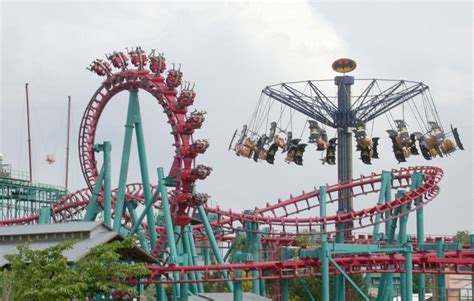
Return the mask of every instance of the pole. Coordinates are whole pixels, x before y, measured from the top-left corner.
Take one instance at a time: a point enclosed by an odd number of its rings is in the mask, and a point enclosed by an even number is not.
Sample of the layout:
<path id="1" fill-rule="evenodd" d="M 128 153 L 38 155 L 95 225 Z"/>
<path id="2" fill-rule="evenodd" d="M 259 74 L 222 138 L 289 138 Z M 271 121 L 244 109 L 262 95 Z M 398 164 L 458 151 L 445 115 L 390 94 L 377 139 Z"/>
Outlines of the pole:
<path id="1" fill-rule="evenodd" d="M 338 87 L 338 110 L 336 120 L 338 135 L 337 161 L 338 169 L 338 183 L 344 183 L 352 180 L 352 133 L 350 128 L 353 122 L 353 117 L 350 112 L 351 102 L 351 86 L 354 82 L 354 76 L 335 76 L 335 83 Z M 338 213 L 349 212 L 353 210 L 352 203 L 352 199 L 349 188 L 339 191 Z M 345 301 L 345 281 L 343 276 L 337 275 L 335 281 L 335 301 Z M 336 225 L 339 230 L 336 235 L 336 243 L 344 243 L 344 236 L 351 234 L 350 229 L 353 225 L 340 223 Z M 342 231 L 346 229 L 349 231 Z"/>
<path id="2" fill-rule="evenodd" d="M 106 141 L 101 145 L 103 145 L 104 167 L 104 196 L 103 200 L 104 204 L 104 222 L 107 226 L 111 227 L 112 208 L 111 201 L 111 146 L 110 142 Z"/>
<path id="3" fill-rule="evenodd" d="M 323 222 L 320 229 L 321 233 L 320 235 L 321 245 L 321 262 L 322 284 L 322 301 L 329 301 L 329 275 L 328 246 L 326 230 L 326 226 Z M 320 190 L 320 218 L 324 218 L 326 215 L 326 188 L 323 186 L 321 186 L 319 192 Z"/>
<path id="4" fill-rule="evenodd" d="M 68 108 L 67 127 L 66 154 L 66 158 L 65 177 L 65 189 L 67 192 L 68 188 L 68 180 L 69 160 L 70 140 L 70 123 L 71 103 L 71 96 L 68 96 Z"/>
<path id="5" fill-rule="evenodd" d="M 27 116 L 27 121 L 28 141 L 28 147 L 29 167 L 29 181 L 32 182 L 32 154 L 31 137 L 30 118 L 29 102 L 28 83 L 25 83 L 26 100 Z"/>

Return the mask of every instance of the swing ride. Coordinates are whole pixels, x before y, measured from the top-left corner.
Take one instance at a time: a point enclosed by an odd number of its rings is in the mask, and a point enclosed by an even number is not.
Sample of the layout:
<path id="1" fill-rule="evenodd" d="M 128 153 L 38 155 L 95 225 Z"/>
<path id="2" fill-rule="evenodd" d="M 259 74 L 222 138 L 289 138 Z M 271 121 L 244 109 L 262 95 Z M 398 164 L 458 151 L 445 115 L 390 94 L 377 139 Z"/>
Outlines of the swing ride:
<path id="1" fill-rule="evenodd" d="M 299 279 L 305 289 L 307 277 L 321 277 L 321 292 L 306 291 L 310 300 L 318 293 L 324 301 L 329 301 L 330 277 L 334 277 L 332 300 L 343 301 L 349 294 L 348 283 L 365 301 L 370 299 L 351 279 L 351 275 L 362 274 L 369 280 L 376 273 L 381 275 L 376 298 L 380 301 L 394 300 L 394 274 L 401 273 L 401 288 L 406 300 L 411 301 L 413 290 L 413 273 L 418 274 L 419 299 L 425 300 L 426 273 L 436 275 L 439 301 L 446 292 L 445 274 L 474 275 L 474 235 L 470 245 L 455 244 L 450 241 L 424 237 L 423 208 L 439 194 L 443 170 L 430 166 L 403 167 L 356 178 L 352 178 L 352 153 L 357 150 L 364 165 L 384 156 L 380 147 L 386 140 L 391 144 L 395 158 L 399 163 L 419 154 L 428 160 L 449 155 L 458 149 L 464 149 L 456 128 L 447 129 L 442 125 L 428 87 L 420 82 L 384 80 L 357 80 L 345 74 L 355 69 L 357 63 L 348 59 L 337 60 L 332 66 L 335 71 L 345 73 L 334 80 L 314 80 L 279 84 L 264 88 L 249 123 L 235 131 L 229 147 L 238 157 L 275 164 L 280 156 L 287 163 L 302 166 L 309 153 L 320 152 L 322 163 L 338 167 L 338 180 L 336 184 L 323 186 L 240 213 L 209 206 L 209 194 L 198 191 L 196 183 L 211 175 L 212 168 L 200 162 L 200 157 L 210 146 L 207 139 L 193 137 L 205 123 L 206 112 L 190 108 L 196 100 L 195 85 L 183 80 L 183 72 L 173 64 L 168 71 L 164 54 L 153 50 L 148 54 L 139 46 L 123 52 L 115 51 L 106 55 L 107 60 L 95 59 L 87 69 L 104 78 L 85 109 L 79 133 L 79 157 L 87 188 L 60 196 L 55 201 L 17 214 L 22 208 L 6 205 L 8 211 L 0 221 L 0 226 L 41 223 L 98 220 L 101 213 L 104 222 L 116 231 L 133 238 L 139 246 L 156 258 L 156 264 L 148 265 L 150 275 L 142 278 L 117 280 L 142 288 L 146 285 L 155 285 L 157 300 L 185 300 L 205 294 L 203 283 L 223 282 L 235 301 L 242 300 L 242 281 L 251 281 L 253 294 L 289 301 L 289 278 Z M 158 183 L 150 180 L 138 94 L 142 91 L 149 93 L 163 110 L 171 129 L 171 142 L 175 150 L 170 170 L 166 174 L 162 167 L 157 168 Z M 115 96 L 124 90 L 130 94 L 117 188 L 111 188 L 111 157 L 112 146 L 109 141 L 96 142 L 97 125 L 106 106 L 113 105 Z M 127 182 L 131 144 L 135 132 L 142 182 L 132 183 Z M 15 195 L 9 192 L 11 177 L 0 177 L 2 201 L 14 202 Z M 374 119 L 384 115 L 389 127 L 384 137 L 374 137 Z M 411 212 L 416 212 L 416 235 L 407 235 L 407 222 Z M 354 210 L 353 202 L 373 197 L 376 201 L 367 208 Z M 315 242 L 312 247 L 299 244 L 298 239 L 309 236 Z M 323 86 L 337 85 L 337 93 L 331 96 Z M 237 245 L 243 236 L 247 241 L 247 248 L 239 251 Z M 371 228 L 371 235 L 357 235 L 352 231 Z M 352 94 L 353 83 L 362 83 L 360 92 Z M 165 294 L 165 284 L 172 287 L 171 293 Z M 309 217 L 299 216 L 303 212 L 313 212 Z M 275 291 L 269 283 L 278 283 Z M 97 154 L 102 156 L 101 167 Z M 379 229 L 385 224 L 385 233 Z"/>
<path id="2" fill-rule="evenodd" d="M 288 155 L 283 159 L 288 163 L 292 162 L 302 166 L 302 158 L 307 145 L 314 147 L 322 153 L 321 159 L 322 163 L 334 163 L 333 157 L 337 143 L 337 130 L 346 127 L 353 130 L 357 150 L 360 154 L 361 161 L 365 164 L 372 164 L 372 159 L 379 159 L 378 145 L 381 137 L 370 137 L 366 126 L 377 117 L 385 115 L 389 125 L 387 141 L 391 141 L 394 156 L 398 163 L 405 162 L 411 156 L 421 155 L 427 160 L 448 155 L 459 149 L 464 150 L 457 128 L 447 129 L 443 127 L 428 86 L 418 82 L 372 79 L 374 80 L 356 80 L 356 84 L 360 82 L 365 86 L 360 95 L 350 95 L 351 103 L 349 110 L 338 109 L 336 102 L 337 96 L 326 96 L 317 84 L 326 82 L 329 80 L 285 83 L 264 88 L 249 123 L 244 125 L 241 131 L 235 130 L 229 148 L 235 151 L 237 156 L 252 158 L 255 162 L 262 161 L 274 164 L 275 156 L 280 149 L 282 153 L 289 152 L 290 145 L 298 156 Z M 298 135 L 293 129 L 298 126 L 294 124 L 295 112 L 302 113 L 307 118 Z M 335 128 L 334 137 L 327 133 L 329 128 Z M 409 132 L 408 120 L 413 121 L 411 128 L 417 130 Z M 400 113 L 400 118 L 393 117 Z M 331 144 L 328 135 L 333 139 Z M 397 111 L 397 106 L 403 107 Z"/>

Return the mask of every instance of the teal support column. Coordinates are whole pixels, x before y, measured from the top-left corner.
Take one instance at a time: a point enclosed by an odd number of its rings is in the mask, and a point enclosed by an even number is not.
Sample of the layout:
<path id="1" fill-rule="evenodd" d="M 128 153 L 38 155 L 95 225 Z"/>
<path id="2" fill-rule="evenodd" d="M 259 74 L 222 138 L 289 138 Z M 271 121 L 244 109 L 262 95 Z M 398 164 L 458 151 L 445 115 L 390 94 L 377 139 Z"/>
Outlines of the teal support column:
<path id="1" fill-rule="evenodd" d="M 136 109 L 135 102 L 138 98 L 137 91 L 130 91 L 129 101 L 127 114 L 127 118 L 125 126 L 125 130 L 122 154 L 121 165 L 118 185 L 118 189 L 116 201 L 115 205 L 114 218 L 113 229 L 118 232 L 120 228 L 121 224 L 121 220 L 123 215 L 125 202 L 125 192 L 126 188 L 129 164 L 131 145 L 132 138 L 134 125 L 134 121 L 136 120 Z"/>
<path id="2" fill-rule="evenodd" d="M 474 300 L 474 273 L 471 277 L 471 296 Z M 470 242 L 471 250 L 474 250 L 474 234 L 470 234 Z"/>
<path id="3" fill-rule="evenodd" d="M 207 241 L 202 241 L 201 244 L 201 248 L 203 259 L 205 265 L 209 265 L 210 263 L 209 249 L 209 245 Z"/>
<path id="4" fill-rule="evenodd" d="M 207 216 L 203 206 L 199 205 L 197 208 L 199 214 L 204 226 L 206 234 L 208 237 L 210 245 L 212 249 L 217 262 L 220 264 L 224 264 L 224 261 L 213 232 Z M 230 281 L 226 281 L 226 285 L 230 293 L 231 292 L 233 291 L 233 286 L 231 282 Z M 228 278 L 227 272 L 223 272 L 223 278 Z"/>
<path id="5" fill-rule="evenodd" d="M 50 224 L 51 222 L 51 207 L 49 206 L 41 206 L 40 209 L 39 224 Z"/>
<path id="6" fill-rule="evenodd" d="M 443 274 L 438 274 L 437 276 L 436 274 L 437 288 L 437 293 L 438 301 L 446 301 L 446 286 L 445 275 Z M 436 249 L 437 257 L 440 258 L 444 258 L 444 245 L 443 241 L 440 240 L 436 242 Z"/>
<path id="7" fill-rule="evenodd" d="M 405 291 L 406 291 L 405 295 L 406 301 L 412 301 L 413 289 L 413 274 L 412 251 L 412 247 L 411 245 L 407 245 L 406 247 L 406 251 L 404 252 L 405 258 Z"/>
<path id="8" fill-rule="evenodd" d="M 143 211 L 140 215 L 136 222 L 134 222 L 133 226 L 130 232 L 131 232 L 132 235 L 136 233 L 138 229 L 139 229 L 142 222 L 147 213 L 150 209 L 153 204 L 153 202 L 147 203 Z M 156 189 L 155 193 L 153 194 L 152 199 L 153 201 L 156 200 L 160 191 L 159 189 Z"/>
<path id="9" fill-rule="evenodd" d="M 329 290 L 330 292 L 329 283 L 329 264 L 328 257 L 330 256 L 328 253 L 328 246 L 326 230 L 326 225 L 322 222 L 320 229 L 321 250 L 320 257 L 321 262 L 322 284 L 322 291 L 321 293 L 322 297 L 322 301 L 329 301 Z M 326 216 L 326 189 L 324 186 L 320 186 L 319 192 L 320 196 L 319 200 L 320 202 L 320 217 L 322 218 Z"/>
<path id="10" fill-rule="evenodd" d="M 288 301 L 289 299 L 289 282 L 288 278 L 284 278 L 283 280 L 282 278 L 282 287 L 281 300 L 284 301 Z"/>
<path id="11" fill-rule="evenodd" d="M 408 218 L 407 205 L 402 205 L 401 207 L 401 211 L 404 215 L 400 216 L 399 221 L 400 229 L 399 227 L 398 244 L 404 246 L 407 242 L 407 222 Z M 401 273 L 400 276 L 401 296 L 402 301 L 404 301 L 408 300 L 408 295 L 407 297 L 408 292 L 407 287 L 407 280 L 406 273 Z M 406 192 L 402 190 L 398 190 L 396 196 L 397 199 L 403 197 L 405 193 Z"/>
<path id="12" fill-rule="evenodd" d="M 422 201 L 421 196 L 415 200 L 415 206 L 419 208 L 416 211 L 416 219 L 417 239 L 417 243 L 420 245 L 424 243 L 424 227 L 423 212 L 423 208 L 421 203 Z M 426 300 L 426 281 L 425 274 L 421 273 L 418 276 L 418 300 Z M 415 189 L 421 186 L 423 180 L 423 176 L 419 173 L 414 173 L 411 178 L 412 184 Z"/>
<path id="13" fill-rule="evenodd" d="M 189 297 L 188 288 L 188 283 L 186 282 L 182 282 L 180 286 L 180 301 L 188 301 L 188 295 Z M 185 281 L 188 279 L 186 274 L 184 274 L 181 276 L 181 280 Z"/>
<path id="14" fill-rule="evenodd" d="M 97 198 L 100 192 L 101 187 L 104 176 L 104 166 L 102 166 L 97 180 L 93 189 L 91 198 L 87 206 L 86 213 L 84 217 L 84 221 L 94 221 L 98 212 L 100 208 L 97 203 Z"/>
<path id="15" fill-rule="evenodd" d="M 387 189 L 389 193 L 391 189 L 391 183 L 392 175 L 391 173 L 387 171 L 383 171 L 382 173 L 381 180 L 381 186 L 378 199 L 377 205 L 382 205 L 385 201 L 385 199 L 387 191 Z M 372 239 L 375 242 L 379 240 L 379 232 L 381 216 L 378 213 L 375 217 L 375 224 L 373 228 Z"/>
<path id="16" fill-rule="evenodd" d="M 145 238 L 144 231 L 141 227 L 138 232 L 138 236 L 140 241 L 140 244 L 145 251 L 150 252 L 150 247 L 148 243 Z M 138 218 L 134 207 L 134 204 L 130 202 L 126 202 L 125 206 L 130 215 L 131 219 L 134 224 L 136 223 Z M 133 233 L 129 232 L 128 236 L 133 236 Z"/>
<path id="17" fill-rule="evenodd" d="M 331 263 L 339 272 L 352 286 L 359 294 L 363 300 L 368 301 L 369 301 L 369 299 L 362 290 L 350 277 L 330 256 L 329 258 L 328 258 Z"/>
<path id="18" fill-rule="evenodd" d="M 183 230 L 182 239 L 181 239 L 183 243 L 185 256 L 187 259 L 187 265 L 192 266 L 194 266 L 194 264 L 192 256 L 191 247 L 189 242 L 190 226 L 191 225 L 186 225 Z M 198 292 L 197 283 L 195 282 L 196 278 L 196 273 L 194 272 L 189 272 L 189 278 L 194 282 L 191 282 L 189 286 L 192 293 L 195 294 Z"/>
<path id="19" fill-rule="evenodd" d="M 236 280 L 234 281 L 233 292 L 233 301 L 242 301 L 243 299 L 243 294 L 242 281 L 240 280 Z M 242 276 L 242 271 L 238 269 L 235 272 L 236 279 L 237 278 L 241 278 Z"/>
<path id="20" fill-rule="evenodd" d="M 343 276 L 342 275 L 338 275 L 334 277 L 334 300 L 337 301 L 345 301 L 345 281 Z M 337 232 L 336 235 L 336 243 L 344 243 L 344 232 Z M 336 228 L 340 229 L 344 229 L 345 225 L 342 223 L 336 224 Z"/>
<path id="21" fill-rule="evenodd" d="M 195 267 L 197 264 L 197 255 L 196 248 L 193 237 L 192 228 L 189 224 L 187 227 L 189 228 L 188 237 L 189 244 L 191 251 L 191 257 L 192 263 Z M 198 293 L 202 293 L 204 292 L 203 283 L 198 281 L 197 285 L 198 289 Z M 202 278 L 201 272 L 196 272 L 195 274 L 196 280 L 201 280 Z"/>
<path id="22" fill-rule="evenodd" d="M 165 226 L 166 233 L 168 241 L 168 246 L 170 253 L 168 261 L 169 264 L 177 264 L 178 250 L 177 252 L 176 241 L 174 231 L 174 227 L 172 221 L 170 206 L 169 202 L 168 197 L 167 189 L 165 185 L 165 180 L 164 171 L 162 167 L 160 167 L 157 169 L 159 181 L 159 188 L 161 196 L 162 205 L 162 209 L 164 214 Z M 173 299 L 175 299 L 179 291 L 177 284 L 173 284 Z M 174 271 L 173 276 L 174 279 L 179 279 L 179 273 Z"/>
<path id="23" fill-rule="evenodd" d="M 259 242 L 260 240 L 258 232 L 257 234 L 258 229 L 258 225 L 252 222 L 248 222 L 244 225 L 248 229 L 247 235 L 249 246 L 249 250 L 252 255 L 254 262 L 258 262 L 260 258 Z M 260 282 L 258 278 L 259 276 L 259 272 L 254 270 L 251 273 L 253 278 L 256 278 L 252 282 L 252 292 L 255 294 L 260 294 Z M 247 211 L 248 214 L 252 212 Z"/>
<path id="24" fill-rule="evenodd" d="M 106 141 L 102 144 L 102 148 L 104 159 L 104 201 L 104 222 L 107 226 L 112 227 L 111 220 L 112 213 L 111 206 L 111 152 L 112 148 L 110 142 Z"/>
<path id="25" fill-rule="evenodd" d="M 142 124 L 140 110 L 137 93 L 134 93 L 134 102 L 136 103 L 137 119 L 135 125 L 137 145 L 138 152 L 140 164 L 140 168 L 143 187 L 145 205 L 152 204 L 154 200 L 151 194 L 151 189 L 148 170 L 147 156 L 146 155 L 145 144 Z M 156 244 L 157 238 L 156 227 L 148 227 L 151 247 L 154 248 Z M 152 205 L 147 211 L 146 215 L 148 225 L 155 225 L 155 218 Z"/>
<path id="26" fill-rule="evenodd" d="M 238 279 L 242 278 L 242 272 L 240 269 L 236 269 L 238 270 L 235 270 L 235 277 L 237 280 L 234 281 L 233 290 L 233 301 L 242 301 L 243 299 L 243 290 L 242 281 Z M 240 263 L 241 251 L 237 250 L 233 253 L 233 262 L 236 263 Z"/>

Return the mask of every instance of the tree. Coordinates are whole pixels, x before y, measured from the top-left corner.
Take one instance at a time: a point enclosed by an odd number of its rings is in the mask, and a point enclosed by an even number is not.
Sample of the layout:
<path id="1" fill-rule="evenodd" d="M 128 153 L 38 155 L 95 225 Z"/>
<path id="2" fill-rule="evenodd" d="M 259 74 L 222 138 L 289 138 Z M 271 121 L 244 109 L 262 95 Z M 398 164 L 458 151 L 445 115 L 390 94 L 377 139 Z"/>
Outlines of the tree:
<path id="1" fill-rule="evenodd" d="M 453 241 L 459 243 L 465 244 L 469 244 L 470 240 L 470 232 L 466 230 L 459 230 L 453 238 Z"/>
<path id="2" fill-rule="evenodd" d="M 76 299 L 82 299 L 97 292 L 109 293 L 118 291 L 132 295 L 138 294 L 134 288 L 112 279 L 121 279 L 131 276 L 143 276 L 149 273 L 143 264 L 124 264 L 120 262 L 120 255 L 118 251 L 122 249 L 130 249 L 134 242 L 130 239 L 123 241 L 117 241 L 92 248 L 88 254 L 82 258 L 74 265 L 68 264 L 67 259 L 61 252 L 70 248 L 78 241 L 67 241 L 43 250 L 32 250 L 29 243 L 18 246 L 19 254 L 12 254 L 4 256 L 11 263 L 11 270 L 1 271 L 2 297 L 8 300 L 29 300 L 34 301 Z"/>

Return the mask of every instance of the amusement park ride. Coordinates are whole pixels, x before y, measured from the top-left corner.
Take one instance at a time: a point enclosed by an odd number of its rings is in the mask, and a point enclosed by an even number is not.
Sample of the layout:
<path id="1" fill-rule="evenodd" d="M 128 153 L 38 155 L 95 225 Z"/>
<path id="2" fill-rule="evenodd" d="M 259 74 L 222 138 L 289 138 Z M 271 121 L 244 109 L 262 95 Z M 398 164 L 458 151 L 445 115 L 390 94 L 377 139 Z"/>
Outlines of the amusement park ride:
<path id="1" fill-rule="evenodd" d="M 106 55 L 107 60 L 97 59 L 87 69 L 106 78 L 93 95 L 83 115 L 79 135 L 80 162 L 87 187 L 74 193 L 62 194 L 56 199 L 31 208 L 2 187 L 2 203 L 9 202 L 10 206 L 2 206 L 1 226 L 35 223 L 58 223 L 103 218 L 103 222 L 122 234 L 135 237 L 138 244 L 156 258 L 156 264 L 148 266 L 152 274 L 145 278 L 120 280 L 135 285 L 156 285 L 157 300 L 167 300 L 164 285 L 172 285 L 171 300 L 184 300 L 204 293 L 204 282 L 223 282 L 236 300 L 242 300 L 242 281 L 252 281 L 252 293 L 280 300 L 289 300 L 289 278 L 298 278 L 308 294 L 308 300 L 330 300 L 330 277 L 334 277 L 332 300 L 342 301 L 350 298 L 346 292 L 349 285 L 365 300 L 394 300 L 394 274 L 400 273 L 402 300 L 413 300 L 413 273 L 418 273 L 419 300 L 425 300 L 425 274 L 436 274 L 437 300 L 446 300 L 445 274 L 474 275 L 474 236 L 468 246 L 445 240 L 431 240 L 424 237 L 424 206 L 438 195 L 443 170 L 430 166 L 403 167 L 356 178 L 352 174 L 353 135 L 363 163 L 368 164 L 382 156 L 378 148 L 384 137 L 371 137 L 369 122 L 380 116 L 386 116 L 390 126 L 386 137 L 398 162 L 405 162 L 409 157 L 421 154 L 427 160 L 448 155 L 463 147 L 457 129 L 446 130 L 442 124 L 427 86 L 419 82 L 379 80 L 357 80 L 345 74 L 355 69 L 355 62 L 348 59 L 337 60 L 333 65 L 334 71 L 344 73 L 333 80 L 286 83 L 265 87 L 249 124 L 235 132 L 230 146 L 238 156 L 274 164 L 282 152 L 286 162 L 301 166 L 311 144 L 322 152 L 322 162 L 338 167 L 338 182 L 333 185 L 326 185 L 290 198 L 240 213 L 207 206 L 208 194 L 198 191 L 196 183 L 207 178 L 213 169 L 196 161 L 209 147 L 208 140 L 194 137 L 205 121 L 205 111 L 190 110 L 195 101 L 194 85 L 183 80 L 183 72 L 174 66 L 164 75 L 167 65 L 164 55 L 153 50 L 150 54 L 137 47 Z M 169 123 L 175 155 L 169 172 L 157 167 L 158 183 L 151 183 L 138 95 L 140 90 L 149 92 L 163 109 Z M 103 111 L 121 91 L 129 91 L 129 99 L 118 185 L 116 189 L 111 188 L 111 144 L 106 141 L 96 141 L 96 129 Z M 367 296 L 350 277 L 362 273 L 369 282 L 372 273 L 381 273 L 377 296 Z M 141 173 L 141 183 L 128 183 L 127 179 L 132 141 L 135 134 Z M 316 297 L 308 290 L 304 280 L 308 277 L 321 277 L 322 289 Z M 299 136 L 293 129 L 292 119 L 296 111 L 307 118 Z M 354 211 L 353 203 L 358 199 L 371 197 L 375 200 L 371 207 Z M 407 235 L 407 222 L 411 212 L 416 212 L 416 236 Z M 316 245 L 295 247 L 300 236 L 312 236 Z M 325 83 L 336 84 L 336 96 L 326 96 L 321 87 Z M 405 106 L 412 114 L 418 129 L 410 132 Z M 236 245 L 241 237 L 247 238 L 248 250 L 239 250 Z M 355 83 L 367 84 L 356 97 L 351 89 Z M 354 230 L 372 228 L 371 235 L 355 235 Z M 278 283 L 280 288 L 276 294 L 270 292 L 268 282 Z M 1 177 L 3 183 L 20 181 L 9 175 Z M 313 209 L 311 217 L 298 217 L 299 213 Z M 335 215 L 326 214 L 330 205 L 337 207 Z M 400 117 L 394 117 L 396 108 L 403 108 Z M 336 133 L 331 137 L 328 128 L 334 128 Z M 103 158 L 99 167 L 97 155 Z"/>

